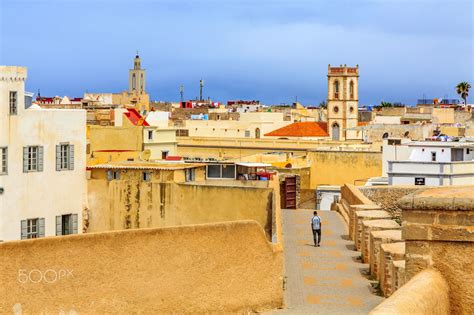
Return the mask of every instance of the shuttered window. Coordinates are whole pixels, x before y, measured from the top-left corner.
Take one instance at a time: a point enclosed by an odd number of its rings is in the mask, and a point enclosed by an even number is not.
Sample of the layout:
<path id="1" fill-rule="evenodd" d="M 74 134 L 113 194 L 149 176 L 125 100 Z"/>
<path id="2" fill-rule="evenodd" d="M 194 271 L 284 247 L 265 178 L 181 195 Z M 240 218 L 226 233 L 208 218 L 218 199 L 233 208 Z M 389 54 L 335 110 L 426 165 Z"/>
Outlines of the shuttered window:
<path id="1" fill-rule="evenodd" d="M 43 171 L 43 167 L 44 149 L 42 146 L 28 146 L 23 148 L 23 171 L 26 172 L 41 172 Z"/>
<path id="2" fill-rule="evenodd" d="M 61 143 L 63 144 L 56 145 L 56 171 L 73 170 L 74 170 L 74 145 L 73 145 L 66 143 Z"/>
<path id="3" fill-rule="evenodd" d="M 185 180 L 186 182 L 190 182 L 195 181 L 195 169 L 191 168 L 187 169 L 185 169 Z"/>
<path id="4" fill-rule="evenodd" d="M 63 235 L 78 234 L 78 215 L 76 214 L 69 214 L 65 215 L 62 215 L 56 216 L 56 235 Z"/>
<path id="5" fill-rule="evenodd" d="M 30 219 L 22 220 L 21 223 L 21 239 L 31 239 L 35 238 L 44 237 L 45 235 L 45 219 L 43 218 L 33 218 L 35 219 Z"/>
<path id="6" fill-rule="evenodd" d="M 8 148 L 6 147 L 0 147 L 0 175 L 4 175 L 8 173 Z"/>
<path id="7" fill-rule="evenodd" d="M 120 178 L 120 171 L 116 171 L 110 170 L 108 171 L 107 172 L 107 178 L 109 181 L 114 180 L 119 180 Z"/>

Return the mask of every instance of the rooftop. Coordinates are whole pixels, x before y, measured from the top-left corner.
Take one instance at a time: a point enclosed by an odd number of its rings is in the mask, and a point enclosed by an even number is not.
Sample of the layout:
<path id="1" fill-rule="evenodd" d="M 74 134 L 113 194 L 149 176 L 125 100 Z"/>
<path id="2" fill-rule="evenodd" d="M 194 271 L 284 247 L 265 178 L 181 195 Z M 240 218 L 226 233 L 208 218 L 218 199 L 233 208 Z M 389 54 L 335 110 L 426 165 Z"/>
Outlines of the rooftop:
<path id="1" fill-rule="evenodd" d="M 409 146 L 413 146 L 420 147 L 418 146 L 433 147 L 454 147 L 469 148 L 474 147 L 474 142 L 470 141 L 414 141 L 407 144 Z"/>
<path id="2" fill-rule="evenodd" d="M 292 137 L 329 137 L 327 130 L 327 122 L 296 122 L 291 124 L 268 133 L 264 135 L 267 136 Z"/>
<path id="3" fill-rule="evenodd" d="M 170 163 L 146 162 L 126 161 L 121 162 L 117 162 L 102 164 L 95 165 L 86 167 L 88 170 L 97 169 L 119 169 L 142 170 L 177 170 L 193 168 L 198 167 L 205 166 L 205 164 L 199 163 Z"/>

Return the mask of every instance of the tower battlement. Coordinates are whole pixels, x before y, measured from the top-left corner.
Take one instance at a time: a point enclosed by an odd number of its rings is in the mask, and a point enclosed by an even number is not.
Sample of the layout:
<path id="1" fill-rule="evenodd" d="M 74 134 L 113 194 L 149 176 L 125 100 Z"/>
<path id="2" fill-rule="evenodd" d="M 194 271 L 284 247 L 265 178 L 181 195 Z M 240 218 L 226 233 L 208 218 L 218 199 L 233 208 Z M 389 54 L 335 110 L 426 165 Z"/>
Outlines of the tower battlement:
<path id="1" fill-rule="evenodd" d="M 358 76 L 359 74 L 359 67 L 357 64 L 356 67 L 349 67 L 345 64 L 338 67 L 332 67 L 329 63 L 328 68 L 328 76 L 340 76 L 347 75 L 354 76 L 354 75 Z"/>
<path id="2" fill-rule="evenodd" d="M 25 67 L 13 66 L 0 66 L 0 81 L 25 81 L 27 77 L 27 68 Z"/>

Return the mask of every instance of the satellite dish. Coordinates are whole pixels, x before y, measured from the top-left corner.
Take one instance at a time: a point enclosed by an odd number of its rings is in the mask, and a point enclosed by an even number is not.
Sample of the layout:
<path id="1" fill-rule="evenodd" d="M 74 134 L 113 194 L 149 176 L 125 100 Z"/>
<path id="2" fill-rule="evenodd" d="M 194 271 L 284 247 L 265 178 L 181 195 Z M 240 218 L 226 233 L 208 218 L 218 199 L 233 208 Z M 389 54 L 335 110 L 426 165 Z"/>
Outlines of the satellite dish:
<path id="1" fill-rule="evenodd" d="M 149 161 L 149 160 L 151 156 L 151 151 L 148 149 L 147 149 L 143 151 L 139 154 L 139 159 L 142 161 Z"/>

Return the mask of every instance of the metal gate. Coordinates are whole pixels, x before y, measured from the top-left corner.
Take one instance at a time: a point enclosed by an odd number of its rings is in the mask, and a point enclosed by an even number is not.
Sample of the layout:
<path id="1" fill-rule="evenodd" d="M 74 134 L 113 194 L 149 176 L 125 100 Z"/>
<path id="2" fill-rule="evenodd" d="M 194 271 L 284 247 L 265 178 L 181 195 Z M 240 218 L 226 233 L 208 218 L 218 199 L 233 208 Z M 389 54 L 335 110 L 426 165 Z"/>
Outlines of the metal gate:
<path id="1" fill-rule="evenodd" d="M 290 177 L 286 177 L 284 181 L 284 208 L 289 209 L 296 209 L 296 189 L 297 191 L 296 182 L 296 178 L 297 177 L 294 176 Z"/>

